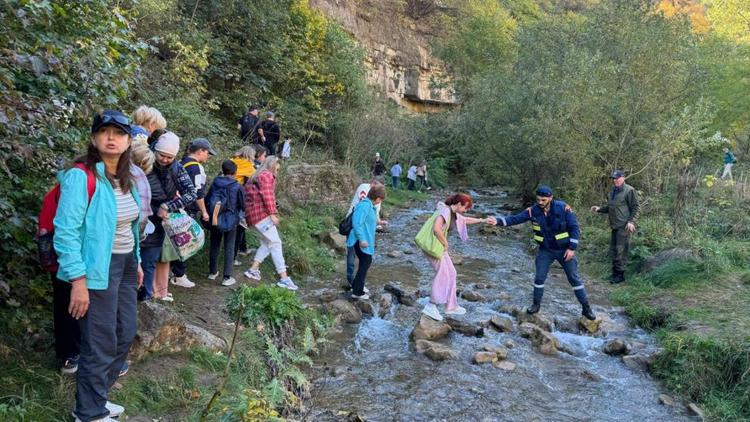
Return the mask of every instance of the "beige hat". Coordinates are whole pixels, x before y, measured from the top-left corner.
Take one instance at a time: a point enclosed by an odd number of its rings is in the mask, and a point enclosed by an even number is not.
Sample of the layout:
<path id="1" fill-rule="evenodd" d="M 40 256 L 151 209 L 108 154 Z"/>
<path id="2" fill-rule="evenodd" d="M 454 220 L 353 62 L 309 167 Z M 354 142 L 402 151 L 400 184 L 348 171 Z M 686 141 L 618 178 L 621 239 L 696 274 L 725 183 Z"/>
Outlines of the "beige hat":
<path id="1" fill-rule="evenodd" d="M 178 136 L 172 132 L 168 131 L 161 135 L 158 139 L 154 149 L 156 151 L 175 156 L 178 154 L 180 147 L 180 141 Z"/>

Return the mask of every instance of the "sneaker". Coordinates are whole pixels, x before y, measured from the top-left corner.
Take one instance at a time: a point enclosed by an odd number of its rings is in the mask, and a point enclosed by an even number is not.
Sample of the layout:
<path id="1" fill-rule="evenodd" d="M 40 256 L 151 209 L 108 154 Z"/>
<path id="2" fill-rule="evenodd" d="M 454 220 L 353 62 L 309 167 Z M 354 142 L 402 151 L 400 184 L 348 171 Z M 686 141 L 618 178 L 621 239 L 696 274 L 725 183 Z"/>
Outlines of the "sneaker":
<path id="1" fill-rule="evenodd" d="M 117 422 L 117 420 L 108 416 L 103 418 L 91 421 L 92 422 Z M 75 422 L 84 422 L 80 419 L 73 413 L 72 415 L 75 417 Z"/>
<path id="2" fill-rule="evenodd" d="M 369 294 L 370 291 L 369 290 L 367 287 L 363 287 L 363 290 L 365 294 Z"/>
<path id="3" fill-rule="evenodd" d="M 105 405 L 106 409 L 110 412 L 109 415 L 110 418 L 114 418 L 118 417 L 124 413 L 125 409 L 123 406 L 107 401 Z"/>
<path id="4" fill-rule="evenodd" d="M 195 283 L 192 282 L 188 279 L 186 275 L 182 275 L 184 276 L 172 278 L 172 284 L 182 287 L 189 288 L 195 287 Z"/>
<path id="5" fill-rule="evenodd" d="M 466 313 L 466 309 L 460 306 L 456 306 L 458 307 L 448 310 L 445 311 L 446 315 L 463 315 Z"/>
<path id="6" fill-rule="evenodd" d="M 423 308 L 422 313 L 431 318 L 437 321 L 442 321 L 443 319 L 438 310 L 436 305 L 432 303 L 429 303 Z"/>
<path id="7" fill-rule="evenodd" d="M 174 302 L 173 296 L 170 294 L 167 295 L 159 298 L 158 299 L 165 302 Z"/>
<path id="8" fill-rule="evenodd" d="M 78 368 L 78 356 L 77 356 L 66 359 L 60 370 L 61 370 L 61 373 L 66 374 L 74 374 L 77 372 Z"/>
<path id="9" fill-rule="evenodd" d="M 238 266 L 242 264 L 241 263 L 239 260 L 234 260 L 233 264 L 234 266 Z"/>
<path id="10" fill-rule="evenodd" d="M 252 269 L 249 269 L 244 272 L 244 276 L 251 279 L 260 281 L 261 279 L 261 275 L 259 270 L 255 270 L 251 268 Z"/>
<path id="11" fill-rule="evenodd" d="M 118 377 L 121 377 L 127 374 L 129 370 L 129 364 L 126 360 L 123 365 L 119 373 Z M 112 416 L 115 417 L 117 416 Z M 115 406 L 117 406 L 116 404 Z"/>
<path id="12" fill-rule="evenodd" d="M 292 278 L 286 277 L 288 278 L 281 279 L 278 283 L 277 281 L 277 286 L 288 289 L 294 291 L 298 290 L 298 288 L 291 279 Z"/>
<path id="13" fill-rule="evenodd" d="M 352 294 L 352 298 L 356 300 L 367 300 L 370 298 L 368 294 L 366 293 L 362 295 L 356 295 Z"/>
<path id="14" fill-rule="evenodd" d="M 210 280 L 214 280 L 219 276 L 219 272 L 218 271 L 212 274 L 210 274 L 206 277 Z"/>
<path id="15" fill-rule="evenodd" d="M 246 251 L 241 251 L 237 252 L 238 255 L 243 256 L 247 256 L 251 253 L 250 252 L 249 250 L 244 250 Z"/>
<path id="16" fill-rule="evenodd" d="M 232 277 L 228 277 L 230 278 L 224 278 L 222 282 L 222 285 L 225 286 L 230 286 L 236 283 L 236 280 Z"/>

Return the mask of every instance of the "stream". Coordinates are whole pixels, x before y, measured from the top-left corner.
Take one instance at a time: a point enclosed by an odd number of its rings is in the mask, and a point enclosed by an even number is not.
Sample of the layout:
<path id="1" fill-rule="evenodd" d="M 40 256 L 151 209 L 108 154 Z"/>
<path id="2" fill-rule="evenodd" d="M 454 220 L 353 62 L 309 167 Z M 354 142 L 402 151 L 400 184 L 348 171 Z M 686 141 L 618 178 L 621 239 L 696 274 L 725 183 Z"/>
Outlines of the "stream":
<path id="1" fill-rule="evenodd" d="M 628 367 L 621 358 L 602 353 L 603 345 L 614 338 L 623 339 L 644 356 L 656 351 L 655 341 L 641 329 L 630 327 L 622 310 L 608 303 L 602 290 L 587 279 L 585 269 L 581 269 L 594 311 L 603 317 L 602 331 L 595 335 L 582 334 L 577 325 L 580 307 L 559 265 L 553 265 L 546 286 L 541 312 L 555 320 L 554 334 L 566 350 L 555 355 L 545 355 L 536 350 L 529 340 L 520 336 L 517 319 L 499 310 L 514 305 L 524 309 L 530 302 L 534 272 L 533 253 L 529 248 L 530 226 L 523 225 L 517 230 L 508 229 L 499 235 L 479 233 L 477 225 L 469 227 L 469 240 L 463 244 L 453 232 L 449 236 L 451 257 L 462 257 L 463 263 L 457 266 L 459 291 L 474 291 L 485 297 L 486 301 L 471 302 L 459 297 L 459 304 L 467 309 L 467 314 L 456 318 L 474 324 L 484 324 L 494 316 L 510 317 L 514 324 L 513 332 L 502 333 L 486 327 L 482 337 L 468 336 L 454 331 L 439 341 L 459 354 L 456 360 L 433 361 L 416 351 L 410 336 L 427 301 L 434 272 L 426 258 L 414 248 L 413 239 L 428 214 L 432 214 L 437 199 L 436 195 L 430 201 L 393 213 L 387 232 L 378 234 L 376 254 L 367 280 L 375 316 L 365 315 L 360 324 L 343 324 L 341 329 L 331 334 L 330 342 L 315 360 L 316 366 L 309 419 L 317 421 L 364 420 L 369 421 L 671 421 L 694 420 L 683 412 L 684 406 L 665 406 L 658 402 L 665 389 L 644 370 Z M 416 306 L 407 306 L 396 302 L 378 318 L 379 298 L 388 282 L 398 282 L 404 290 L 419 292 Z M 486 345 L 504 345 L 512 342 L 506 361 L 517 365 L 513 370 L 498 369 L 489 364 L 473 364 L 472 357 Z M 469 215 L 508 214 L 499 210 L 509 199 L 492 191 L 474 195 L 475 206 Z M 326 292 L 343 292 L 339 287 L 320 281 L 310 281 L 306 300 L 311 303 Z M 391 251 L 401 251 L 401 257 L 386 256 Z"/>

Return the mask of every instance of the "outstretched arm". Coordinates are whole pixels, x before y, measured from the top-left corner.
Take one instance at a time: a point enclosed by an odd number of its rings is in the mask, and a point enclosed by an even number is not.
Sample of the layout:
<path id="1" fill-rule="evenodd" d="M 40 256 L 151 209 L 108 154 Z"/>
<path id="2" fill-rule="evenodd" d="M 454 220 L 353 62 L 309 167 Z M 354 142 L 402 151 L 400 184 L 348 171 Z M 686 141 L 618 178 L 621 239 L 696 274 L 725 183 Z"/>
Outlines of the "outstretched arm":
<path id="1" fill-rule="evenodd" d="M 485 218 L 483 218 L 465 217 L 465 221 L 467 225 L 482 223 L 485 223 L 489 225 L 496 225 L 497 223 L 496 219 L 492 216 Z"/>
<path id="2" fill-rule="evenodd" d="M 520 224 L 530 220 L 531 218 L 531 208 L 527 208 L 527 209 L 517 214 L 510 216 L 503 216 L 497 217 L 496 221 L 496 225 L 503 226 L 510 226 Z"/>

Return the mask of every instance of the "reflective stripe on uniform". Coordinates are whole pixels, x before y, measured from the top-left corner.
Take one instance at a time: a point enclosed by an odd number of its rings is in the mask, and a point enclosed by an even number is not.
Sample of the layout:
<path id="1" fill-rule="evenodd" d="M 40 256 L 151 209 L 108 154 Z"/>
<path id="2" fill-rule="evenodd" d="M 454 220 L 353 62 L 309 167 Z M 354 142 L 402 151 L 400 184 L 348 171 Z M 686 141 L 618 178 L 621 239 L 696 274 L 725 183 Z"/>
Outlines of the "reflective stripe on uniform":
<path id="1" fill-rule="evenodd" d="M 544 284 L 540 285 L 534 284 L 534 288 L 544 288 Z"/>
<path id="2" fill-rule="evenodd" d="M 573 287 L 573 290 L 579 290 L 584 289 L 584 285 L 581 285 Z"/>
<path id="3" fill-rule="evenodd" d="M 538 231 L 542 230 L 541 229 L 540 225 L 536 224 L 532 224 L 532 230 Z"/>
<path id="4" fill-rule="evenodd" d="M 558 240 L 559 240 L 570 237 L 568 232 L 562 232 L 564 233 L 560 233 L 556 235 L 555 234 L 555 239 Z"/>
<path id="5" fill-rule="evenodd" d="M 572 239 L 571 237 L 570 242 L 573 243 L 577 244 L 579 243 L 578 239 Z"/>
<path id="6" fill-rule="evenodd" d="M 501 222 L 502 220 L 502 225 L 505 226 L 507 226 L 507 223 L 504 217 L 500 217 Z"/>
<path id="7" fill-rule="evenodd" d="M 545 239 L 541 236 L 533 236 L 533 239 L 538 242 L 543 242 L 544 240 Z"/>

